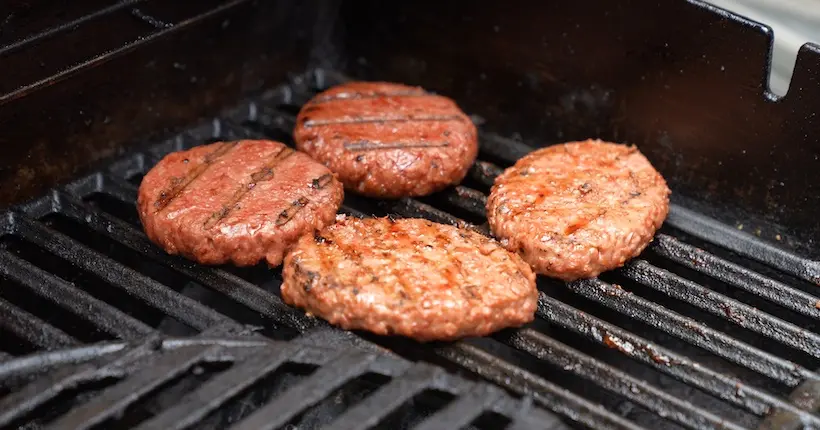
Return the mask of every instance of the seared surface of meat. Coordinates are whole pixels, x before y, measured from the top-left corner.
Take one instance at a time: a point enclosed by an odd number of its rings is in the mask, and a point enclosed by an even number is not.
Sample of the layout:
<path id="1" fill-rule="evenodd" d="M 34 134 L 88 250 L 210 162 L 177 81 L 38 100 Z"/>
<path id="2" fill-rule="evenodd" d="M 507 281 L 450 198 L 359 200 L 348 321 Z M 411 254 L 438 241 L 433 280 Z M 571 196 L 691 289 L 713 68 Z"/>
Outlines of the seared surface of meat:
<path id="1" fill-rule="evenodd" d="M 619 267 L 642 251 L 650 241 L 668 214 L 670 192 L 664 179 L 635 147 L 592 140 L 549 146 L 526 155 L 496 179 L 487 203 L 488 222 L 493 233 L 507 249 L 519 253 L 538 273 L 565 280 L 593 277 L 605 271 Z"/>
<path id="2" fill-rule="evenodd" d="M 281 292 L 284 300 L 345 329 L 361 329 L 384 335 L 403 335 L 420 341 L 451 340 L 468 336 L 482 336 L 509 326 L 519 326 L 533 320 L 537 302 L 537 292 L 534 273 L 520 257 L 502 248 L 497 242 L 474 231 L 417 219 L 399 219 L 381 218 L 361 219 L 339 215 L 337 223 L 302 238 L 285 259 Z"/>
<path id="3" fill-rule="evenodd" d="M 138 198 L 138 212 L 146 233 L 151 240 L 171 254 L 179 254 L 203 264 L 221 264 L 230 262 L 239 266 L 254 265 L 264 258 L 272 267 L 281 264 L 285 251 L 303 234 L 332 223 L 343 198 L 343 186 L 329 170 L 309 157 L 278 142 L 245 140 L 233 142 L 221 142 L 168 154 L 146 174 L 140 186 Z"/>
<path id="4" fill-rule="evenodd" d="M 477 156 L 477 131 L 470 119 L 448 98 L 428 93 L 421 88 L 389 83 L 352 82 L 332 88 L 316 96 L 303 107 L 297 119 L 294 135 L 297 147 L 336 172 L 347 189 L 371 197 L 392 198 L 426 195 L 461 181 Z"/>

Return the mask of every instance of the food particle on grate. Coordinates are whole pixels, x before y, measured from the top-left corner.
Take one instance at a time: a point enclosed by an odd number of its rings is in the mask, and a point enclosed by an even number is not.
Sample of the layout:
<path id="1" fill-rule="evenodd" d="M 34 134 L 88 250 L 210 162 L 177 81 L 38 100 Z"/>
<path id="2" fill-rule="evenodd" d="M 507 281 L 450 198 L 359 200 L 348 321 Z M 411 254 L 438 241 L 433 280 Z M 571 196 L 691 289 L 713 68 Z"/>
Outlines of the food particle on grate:
<path id="1" fill-rule="evenodd" d="M 221 264 L 230 262 L 239 266 L 253 265 L 264 259 L 272 266 L 280 266 L 286 249 L 305 233 L 332 223 L 343 198 L 343 187 L 332 172 L 306 155 L 277 142 L 264 140 L 243 140 L 215 143 L 168 154 L 146 174 L 139 188 L 138 205 L 140 219 L 147 235 L 151 240 L 171 254 L 179 254 L 204 264 Z"/>
<path id="2" fill-rule="evenodd" d="M 361 329 L 384 335 L 401 335 L 421 341 L 450 340 L 471 336 L 483 336 L 504 328 L 520 326 L 533 320 L 538 296 L 533 271 L 519 256 L 506 250 L 495 241 L 475 231 L 420 219 L 360 218 L 340 216 L 337 223 L 302 238 L 285 258 L 281 291 L 284 301 L 346 329 Z"/>
<path id="3" fill-rule="evenodd" d="M 317 95 L 302 108 L 297 118 L 294 136 L 297 147 L 336 172 L 348 190 L 372 197 L 391 198 L 427 195 L 461 181 L 476 158 L 478 149 L 476 128 L 467 115 L 449 98 L 429 93 L 421 88 L 382 82 L 353 82 L 334 87 Z"/>
<path id="4" fill-rule="evenodd" d="M 519 253 L 538 273 L 568 281 L 596 276 L 602 272 L 619 267 L 643 251 L 668 215 L 670 191 L 664 179 L 635 147 L 593 140 L 555 145 L 535 151 L 522 158 L 496 179 L 487 202 L 488 222 L 493 233 L 507 249 Z"/>

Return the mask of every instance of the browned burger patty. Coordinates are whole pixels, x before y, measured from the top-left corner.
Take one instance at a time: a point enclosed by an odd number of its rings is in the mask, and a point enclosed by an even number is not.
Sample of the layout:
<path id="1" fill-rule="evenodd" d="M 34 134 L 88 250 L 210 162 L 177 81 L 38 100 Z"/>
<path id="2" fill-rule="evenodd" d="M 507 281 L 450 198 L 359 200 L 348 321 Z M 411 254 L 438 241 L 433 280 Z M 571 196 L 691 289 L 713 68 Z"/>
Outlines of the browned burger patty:
<path id="1" fill-rule="evenodd" d="M 622 266 L 627 260 L 636 256 L 644 249 L 668 214 L 670 192 L 664 179 L 635 147 L 592 140 L 549 146 L 526 155 L 496 179 L 487 203 L 488 222 L 493 233 L 507 249 L 519 253 L 538 273 L 565 280 L 593 277 L 605 271 Z"/>
<path id="2" fill-rule="evenodd" d="M 343 198 L 343 187 L 329 170 L 309 157 L 278 142 L 245 140 L 233 142 L 221 142 L 168 154 L 145 175 L 139 190 L 138 211 L 147 236 L 170 254 L 179 254 L 204 264 L 219 264 L 231 262 L 239 266 L 254 265 L 264 258 L 272 267 L 281 264 L 285 251 L 303 234 L 332 223 Z"/>
<path id="3" fill-rule="evenodd" d="M 281 292 L 284 300 L 345 329 L 363 329 L 383 335 L 397 334 L 421 341 L 450 340 L 468 336 L 483 336 L 506 327 L 519 326 L 533 320 L 538 297 L 534 273 L 520 257 L 503 249 L 497 242 L 476 232 L 419 219 L 392 220 L 388 218 L 359 219 L 340 215 L 336 223 L 301 239 L 285 259 Z"/>
<path id="4" fill-rule="evenodd" d="M 389 83 L 371 82 L 354 82 L 332 88 L 316 96 L 303 107 L 297 119 L 294 136 L 298 148 L 327 166 L 336 173 L 347 189 L 370 197 L 393 198 L 426 195 L 461 181 L 477 156 L 477 134 L 475 126 L 451 99 L 426 92 L 421 88 Z"/>

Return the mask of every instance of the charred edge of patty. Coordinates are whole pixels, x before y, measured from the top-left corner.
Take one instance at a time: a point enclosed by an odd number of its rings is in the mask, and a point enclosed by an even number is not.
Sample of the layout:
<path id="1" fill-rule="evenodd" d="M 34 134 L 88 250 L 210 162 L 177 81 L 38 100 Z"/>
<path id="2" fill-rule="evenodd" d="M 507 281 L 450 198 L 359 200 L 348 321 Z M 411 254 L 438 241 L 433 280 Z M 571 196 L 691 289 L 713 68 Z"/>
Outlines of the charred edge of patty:
<path id="1" fill-rule="evenodd" d="M 435 96 L 435 94 L 419 89 L 414 90 L 409 90 L 386 92 L 370 91 L 372 92 L 352 92 L 354 93 L 343 92 L 324 96 L 320 95 L 315 97 L 308 102 L 308 106 L 323 104 L 336 101 L 358 100 L 397 97 L 426 97 Z"/>
<path id="2" fill-rule="evenodd" d="M 223 205 L 221 209 L 215 212 L 202 224 L 205 229 L 212 228 L 229 215 L 231 211 L 238 207 L 239 202 L 252 190 L 260 183 L 273 179 L 274 175 L 274 167 L 295 153 L 291 148 L 284 147 L 273 156 L 259 169 L 250 175 L 250 182 L 239 186 L 227 203 Z"/>
<path id="3" fill-rule="evenodd" d="M 427 115 L 394 117 L 385 116 L 373 117 L 363 117 L 319 120 L 313 120 L 306 116 L 301 117 L 302 126 L 306 128 L 325 126 L 355 124 L 378 123 L 376 124 L 393 123 L 430 122 L 435 122 L 458 121 L 463 122 L 466 120 L 464 116 L 459 114 L 454 114 L 450 115 Z"/>
<path id="4" fill-rule="evenodd" d="M 293 269 L 295 284 L 299 286 L 305 293 L 309 293 L 321 279 L 321 274 L 318 272 L 307 270 L 303 268 L 301 262 L 298 258 L 294 258 L 291 263 Z"/>
<path id="5" fill-rule="evenodd" d="M 181 178 L 177 177 L 170 179 L 170 187 L 161 191 L 158 199 L 154 202 L 155 214 L 161 211 L 166 207 L 193 182 L 199 177 L 217 160 L 223 156 L 236 146 L 239 142 L 235 141 L 233 142 L 225 142 L 216 149 L 204 156 L 201 163 L 191 168 L 185 176 Z"/>
<path id="6" fill-rule="evenodd" d="M 320 230 L 316 229 L 315 228 L 313 235 L 314 240 L 316 244 L 322 245 L 323 244 L 332 245 L 334 242 L 330 239 L 323 236 L 322 235 Z"/>
<path id="7" fill-rule="evenodd" d="M 451 144 L 447 141 L 432 141 L 428 142 L 420 141 L 396 142 L 378 142 L 363 140 L 351 142 L 345 142 L 343 145 L 344 149 L 351 152 L 360 152 L 378 150 L 404 149 L 417 148 L 426 148 L 447 147 Z"/>

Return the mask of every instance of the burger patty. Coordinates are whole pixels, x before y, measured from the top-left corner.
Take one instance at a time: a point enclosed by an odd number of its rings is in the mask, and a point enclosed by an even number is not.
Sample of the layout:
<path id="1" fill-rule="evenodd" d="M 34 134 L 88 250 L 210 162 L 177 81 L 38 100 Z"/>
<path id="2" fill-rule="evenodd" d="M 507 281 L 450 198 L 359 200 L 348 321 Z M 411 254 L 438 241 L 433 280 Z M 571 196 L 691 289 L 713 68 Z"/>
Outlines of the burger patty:
<path id="1" fill-rule="evenodd" d="M 426 195 L 461 181 L 477 156 L 477 132 L 475 126 L 451 99 L 425 92 L 422 88 L 390 83 L 370 82 L 353 82 L 332 88 L 314 97 L 300 111 L 294 133 L 297 147 L 335 172 L 348 190 L 371 197 L 390 198 Z"/>
<path id="2" fill-rule="evenodd" d="M 519 326 L 533 320 L 538 298 L 534 273 L 520 257 L 505 250 L 496 241 L 473 231 L 420 219 L 357 218 L 340 215 L 336 223 L 301 239 L 285 259 L 281 291 L 284 301 L 346 329 L 361 329 L 384 335 L 401 335 L 421 341 L 450 340 L 468 336 L 483 336 L 506 327 Z"/>
<path id="3" fill-rule="evenodd" d="M 343 198 L 343 186 L 329 170 L 309 157 L 278 142 L 244 140 L 232 142 L 220 142 L 169 154 L 147 173 L 141 183 L 138 196 L 138 212 L 145 231 L 150 240 L 171 254 L 179 254 L 203 264 L 220 264 L 231 262 L 239 266 L 254 265 L 264 258 L 272 267 L 281 264 L 285 251 L 303 234 L 332 223 Z"/>
<path id="4" fill-rule="evenodd" d="M 646 247 L 668 214 L 670 191 L 664 179 L 635 147 L 593 140 L 551 146 L 530 153 L 506 170 L 496 179 L 487 202 L 488 223 L 493 233 L 507 249 L 520 254 L 538 273 L 568 281 L 596 276 L 602 272 L 622 266 L 627 260 L 636 256 Z"/>

